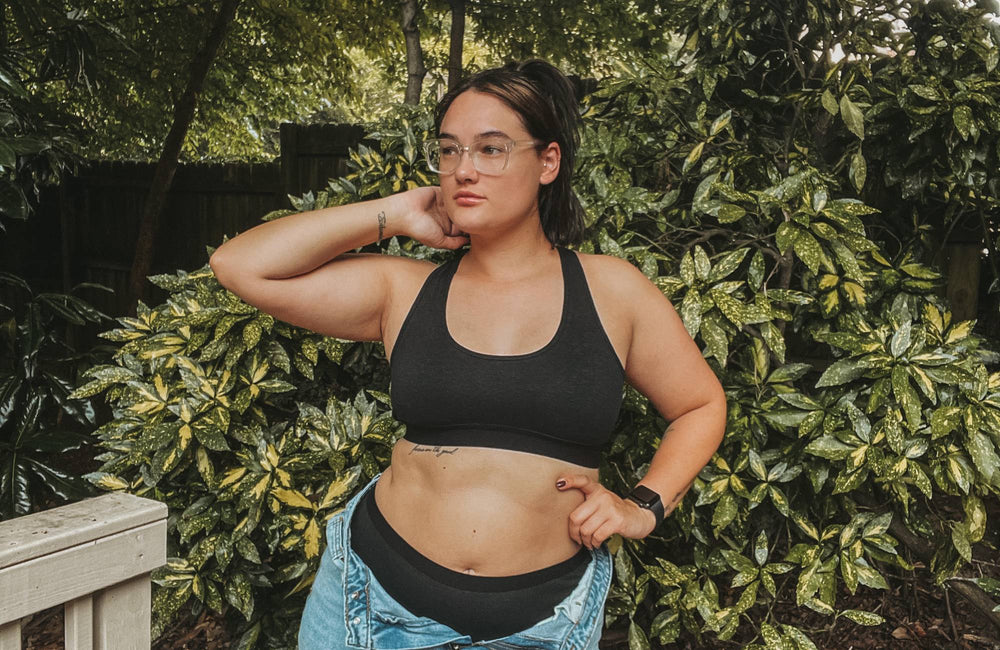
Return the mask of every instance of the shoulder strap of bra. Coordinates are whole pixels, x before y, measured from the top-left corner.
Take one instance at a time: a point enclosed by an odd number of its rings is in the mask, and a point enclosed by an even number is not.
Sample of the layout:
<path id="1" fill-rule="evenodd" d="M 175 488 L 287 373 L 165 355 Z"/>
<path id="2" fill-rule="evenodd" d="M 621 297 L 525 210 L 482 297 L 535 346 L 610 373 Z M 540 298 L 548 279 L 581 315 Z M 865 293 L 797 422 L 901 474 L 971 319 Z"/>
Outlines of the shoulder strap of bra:
<path id="1" fill-rule="evenodd" d="M 585 318 L 596 312 L 582 266 L 576 253 L 569 249 L 562 246 L 556 246 L 560 253 L 564 280 L 566 284 L 565 289 L 566 308 L 569 316 L 573 316 L 577 318 Z M 581 322 L 578 320 L 571 320 L 570 322 Z"/>

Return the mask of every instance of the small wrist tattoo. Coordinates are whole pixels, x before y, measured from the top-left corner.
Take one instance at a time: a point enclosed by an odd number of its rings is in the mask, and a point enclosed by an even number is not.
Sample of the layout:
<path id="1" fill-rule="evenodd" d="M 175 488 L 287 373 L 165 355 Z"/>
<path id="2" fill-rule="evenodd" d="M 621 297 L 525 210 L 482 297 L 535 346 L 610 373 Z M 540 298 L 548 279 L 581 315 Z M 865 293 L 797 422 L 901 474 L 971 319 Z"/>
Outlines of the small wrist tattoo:
<path id="1" fill-rule="evenodd" d="M 380 243 L 383 237 L 383 234 L 386 223 L 386 216 L 384 211 L 380 211 L 377 216 L 379 228 L 378 231 L 378 238 L 376 243 Z"/>

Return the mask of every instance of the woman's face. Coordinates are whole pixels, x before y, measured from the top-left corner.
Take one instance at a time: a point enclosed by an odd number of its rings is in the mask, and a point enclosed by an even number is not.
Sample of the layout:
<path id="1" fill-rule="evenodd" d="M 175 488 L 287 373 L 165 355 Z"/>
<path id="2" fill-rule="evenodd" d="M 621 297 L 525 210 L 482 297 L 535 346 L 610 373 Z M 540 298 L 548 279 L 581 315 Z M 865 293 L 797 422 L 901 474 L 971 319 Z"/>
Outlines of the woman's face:
<path id="1" fill-rule="evenodd" d="M 554 142 L 540 153 L 532 144 L 520 142 L 533 139 L 517 113 L 493 95 L 470 90 L 461 94 L 453 100 L 441 122 L 439 137 L 455 139 L 462 145 L 471 145 L 478 137 L 501 134 L 520 143 L 511 150 L 508 165 L 499 175 L 488 175 L 477 171 L 468 153 L 462 155 L 454 173 L 439 176 L 442 195 L 448 215 L 462 231 L 472 234 L 494 232 L 518 225 L 529 214 L 537 214 L 538 191 L 541 184 L 552 182 L 559 171 L 559 147 Z"/>

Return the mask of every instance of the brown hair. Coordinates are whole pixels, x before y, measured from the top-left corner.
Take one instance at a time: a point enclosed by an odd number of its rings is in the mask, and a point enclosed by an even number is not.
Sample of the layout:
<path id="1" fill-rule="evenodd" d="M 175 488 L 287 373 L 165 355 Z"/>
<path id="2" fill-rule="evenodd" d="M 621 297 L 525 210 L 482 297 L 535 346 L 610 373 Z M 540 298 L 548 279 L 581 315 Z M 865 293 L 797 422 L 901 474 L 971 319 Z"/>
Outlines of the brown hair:
<path id="1" fill-rule="evenodd" d="M 454 99 L 465 91 L 473 90 L 495 96 L 517 113 L 531 136 L 542 143 L 539 150 L 555 141 L 561 149 L 561 162 L 558 176 L 553 182 L 540 187 L 538 196 L 540 220 L 547 239 L 555 246 L 579 245 L 583 241 L 584 223 L 583 208 L 571 184 L 576 152 L 579 145 L 579 109 L 572 84 L 557 68 L 544 61 L 535 59 L 521 62 L 512 62 L 500 67 L 481 71 L 463 80 L 440 100 L 435 111 L 435 127 L 438 131 L 445 114 Z"/>

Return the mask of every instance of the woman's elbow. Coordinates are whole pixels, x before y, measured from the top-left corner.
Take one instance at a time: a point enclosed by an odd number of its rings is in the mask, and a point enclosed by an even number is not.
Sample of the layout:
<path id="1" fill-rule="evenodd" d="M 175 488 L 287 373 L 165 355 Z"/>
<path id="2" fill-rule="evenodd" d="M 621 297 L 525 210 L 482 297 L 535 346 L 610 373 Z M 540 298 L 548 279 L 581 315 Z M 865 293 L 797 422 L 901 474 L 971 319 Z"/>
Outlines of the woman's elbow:
<path id="1" fill-rule="evenodd" d="M 209 259 L 209 265 L 216 278 L 223 287 L 232 290 L 234 271 L 232 257 L 223 244 L 213 252 Z"/>

